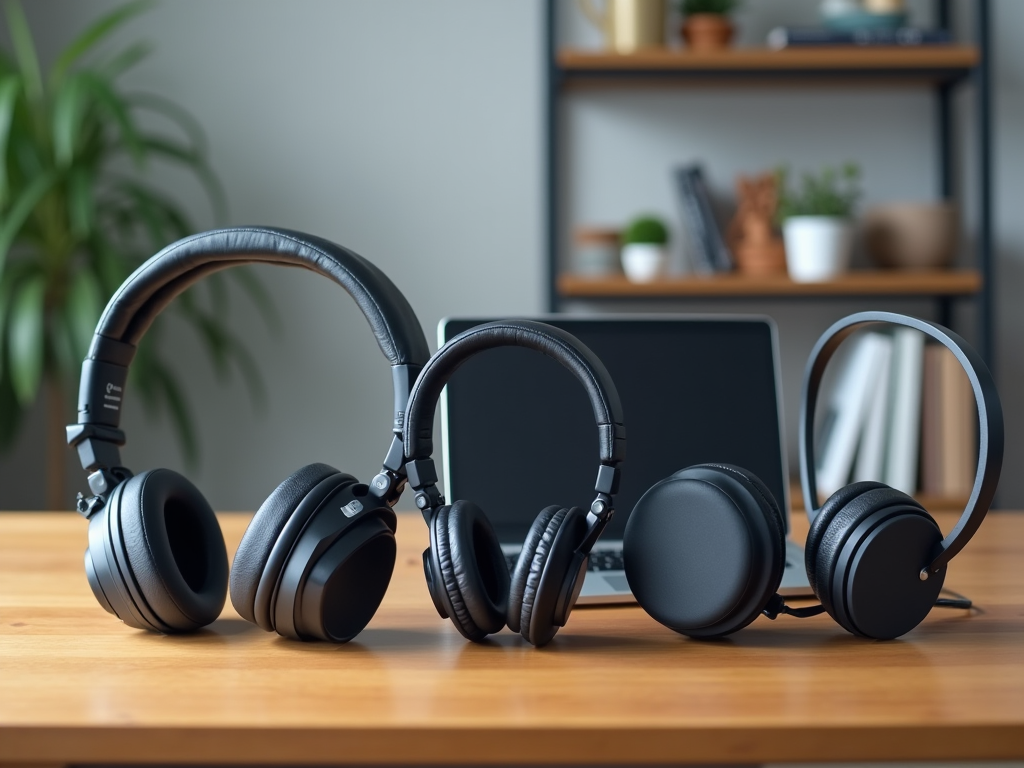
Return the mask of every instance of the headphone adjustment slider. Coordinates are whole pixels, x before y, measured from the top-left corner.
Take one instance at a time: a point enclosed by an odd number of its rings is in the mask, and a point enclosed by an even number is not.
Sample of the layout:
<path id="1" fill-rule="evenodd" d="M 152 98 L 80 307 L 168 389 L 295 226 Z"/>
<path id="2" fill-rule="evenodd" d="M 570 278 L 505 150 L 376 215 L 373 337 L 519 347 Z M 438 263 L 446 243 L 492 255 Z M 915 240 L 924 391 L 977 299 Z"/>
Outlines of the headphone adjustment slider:
<path id="1" fill-rule="evenodd" d="M 89 519 L 104 506 L 104 501 L 102 497 L 98 496 L 85 497 L 80 491 L 76 499 L 76 511 L 85 518 Z"/>

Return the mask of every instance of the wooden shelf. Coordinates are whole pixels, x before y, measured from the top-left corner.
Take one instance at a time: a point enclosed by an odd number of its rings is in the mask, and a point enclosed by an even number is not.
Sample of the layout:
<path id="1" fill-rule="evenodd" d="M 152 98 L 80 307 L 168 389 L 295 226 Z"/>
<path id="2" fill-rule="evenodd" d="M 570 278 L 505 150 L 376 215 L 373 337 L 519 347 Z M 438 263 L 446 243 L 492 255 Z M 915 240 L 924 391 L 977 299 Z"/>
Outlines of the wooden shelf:
<path id="1" fill-rule="evenodd" d="M 710 77 L 733 79 L 749 79 L 779 77 L 790 79 L 839 78 L 872 79 L 887 77 L 915 80 L 955 80 L 966 76 L 979 62 L 979 51 L 973 46 L 952 45 L 912 47 L 832 47 L 787 49 L 776 51 L 765 48 L 741 48 L 699 53 L 676 49 L 656 49 L 627 54 L 568 49 L 559 52 L 556 61 L 559 72 L 567 80 L 599 78 L 625 78 L 680 79 Z"/>
<path id="2" fill-rule="evenodd" d="M 785 275 L 761 277 L 753 277 L 738 273 L 725 273 L 699 277 L 691 276 L 669 277 L 650 283 L 633 283 L 620 276 L 594 278 L 569 274 L 559 275 L 557 283 L 559 295 L 564 298 L 674 298 L 786 297 L 871 296 L 964 296 L 978 293 L 982 285 L 981 274 L 975 270 L 907 271 L 854 271 L 832 281 L 819 283 L 797 283 Z"/>

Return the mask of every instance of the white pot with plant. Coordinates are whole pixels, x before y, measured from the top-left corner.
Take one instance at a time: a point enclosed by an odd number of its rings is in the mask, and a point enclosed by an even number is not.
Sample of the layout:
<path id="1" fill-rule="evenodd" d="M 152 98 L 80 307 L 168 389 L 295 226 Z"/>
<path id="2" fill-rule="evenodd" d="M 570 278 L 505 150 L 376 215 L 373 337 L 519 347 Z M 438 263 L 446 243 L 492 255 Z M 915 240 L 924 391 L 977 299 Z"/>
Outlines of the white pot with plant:
<path id="1" fill-rule="evenodd" d="M 804 174 L 800 191 L 790 186 L 787 170 L 779 170 L 779 218 L 782 224 L 787 269 L 792 280 L 799 282 L 819 282 L 831 280 L 848 270 L 853 247 L 853 210 L 860 193 L 859 183 L 860 173 L 857 165 L 849 163 L 838 169 L 824 168 L 819 175 Z"/>
<path id="2" fill-rule="evenodd" d="M 667 249 L 668 237 L 667 229 L 661 220 L 652 216 L 641 216 L 632 221 L 623 234 L 623 243 L 621 255 L 623 269 L 629 281 L 641 283 L 653 281 L 665 273 L 668 259 Z"/>

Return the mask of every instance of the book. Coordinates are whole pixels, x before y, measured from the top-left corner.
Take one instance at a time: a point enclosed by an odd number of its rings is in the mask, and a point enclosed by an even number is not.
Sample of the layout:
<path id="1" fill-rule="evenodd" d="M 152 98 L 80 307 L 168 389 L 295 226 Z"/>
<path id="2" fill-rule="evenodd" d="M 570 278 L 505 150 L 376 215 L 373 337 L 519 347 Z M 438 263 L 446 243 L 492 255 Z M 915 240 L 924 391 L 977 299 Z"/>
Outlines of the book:
<path id="1" fill-rule="evenodd" d="M 780 27 L 771 29 L 767 36 L 767 44 L 770 49 L 777 50 L 796 47 L 845 46 L 910 46 L 947 45 L 953 43 L 953 36 L 948 30 L 907 27 L 891 29 L 834 30 L 817 27 Z"/>
<path id="2" fill-rule="evenodd" d="M 885 464 L 884 482 L 894 488 L 910 495 L 917 491 L 918 459 L 920 441 L 924 344 L 924 334 L 912 328 L 899 328 L 894 332 L 893 345 L 891 406 Z"/>
<path id="3" fill-rule="evenodd" d="M 713 210 L 710 197 L 699 165 L 690 165 L 676 169 L 675 176 L 691 265 L 696 274 L 709 274 L 719 271 L 727 271 L 733 268 L 732 256 L 726 245 Z"/>
<path id="4" fill-rule="evenodd" d="M 877 386 L 877 370 L 886 352 L 886 345 L 879 334 L 869 332 L 851 341 L 853 347 L 844 365 L 837 375 L 828 406 L 823 416 L 820 438 L 823 442 L 816 474 L 818 495 L 829 496 L 849 482 L 858 445 L 864 426 L 873 386 Z"/>
<path id="5" fill-rule="evenodd" d="M 961 499 L 969 496 L 974 480 L 977 461 L 977 408 L 969 379 L 954 355 L 947 349 L 939 345 L 929 345 L 925 351 L 922 416 L 921 485 L 925 492 L 946 498 Z"/>
<path id="6" fill-rule="evenodd" d="M 884 476 L 887 430 L 889 416 L 890 393 L 892 388 L 891 365 L 893 342 L 891 334 L 876 333 L 882 348 L 878 358 L 878 364 L 869 387 L 867 412 L 864 426 L 858 449 L 853 475 L 853 481 L 873 480 L 881 481 Z"/>
<path id="7" fill-rule="evenodd" d="M 942 355 L 949 352 L 941 345 L 931 344 L 925 346 L 923 364 L 920 468 L 920 487 L 923 492 L 932 495 L 940 496 L 945 495 L 943 473 L 945 439 L 942 433 Z"/>

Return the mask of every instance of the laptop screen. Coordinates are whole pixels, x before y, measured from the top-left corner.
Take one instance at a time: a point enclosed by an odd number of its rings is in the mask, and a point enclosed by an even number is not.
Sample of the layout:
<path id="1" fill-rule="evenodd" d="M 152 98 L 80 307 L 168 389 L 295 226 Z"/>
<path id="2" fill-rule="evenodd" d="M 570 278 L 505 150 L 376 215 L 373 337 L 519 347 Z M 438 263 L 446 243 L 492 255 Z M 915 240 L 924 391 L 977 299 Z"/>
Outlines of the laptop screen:
<path id="1" fill-rule="evenodd" d="M 602 360 L 616 384 L 624 411 L 627 441 L 615 516 L 602 538 L 621 539 L 629 513 L 648 487 L 678 470 L 701 462 L 728 462 L 747 468 L 763 480 L 786 512 L 788 497 L 780 428 L 780 404 L 773 322 L 764 317 L 730 318 L 717 317 L 625 318 L 621 315 L 602 318 L 559 316 L 542 319 L 577 336 Z M 522 542 L 534 518 L 548 504 L 586 507 L 592 502 L 598 465 L 597 432 L 592 409 L 582 384 L 557 362 L 533 350 L 505 347 L 486 351 L 467 361 L 449 381 L 442 407 L 447 499 L 473 499 L 487 514 L 503 543 Z M 487 319 L 443 319 L 439 331 L 443 342 Z"/>

